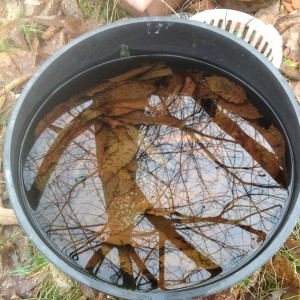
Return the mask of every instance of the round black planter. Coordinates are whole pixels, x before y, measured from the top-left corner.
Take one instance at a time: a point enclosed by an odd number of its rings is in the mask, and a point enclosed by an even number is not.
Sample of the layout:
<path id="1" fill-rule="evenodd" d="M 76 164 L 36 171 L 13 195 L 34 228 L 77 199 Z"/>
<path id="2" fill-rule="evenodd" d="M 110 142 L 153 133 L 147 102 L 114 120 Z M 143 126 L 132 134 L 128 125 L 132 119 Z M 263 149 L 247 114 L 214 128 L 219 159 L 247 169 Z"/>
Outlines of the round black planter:
<path id="1" fill-rule="evenodd" d="M 123 21 L 101 27 L 80 37 L 59 51 L 43 65 L 26 86 L 19 98 L 13 112 L 8 126 L 4 152 L 4 168 L 8 194 L 21 225 L 39 250 L 54 264 L 75 279 L 93 288 L 108 294 L 127 299 L 187 299 L 212 294 L 228 287 L 248 276 L 266 262 L 279 248 L 289 235 L 299 216 L 300 204 L 299 194 L 300 146 L 299 107 L 293 93 L 284 78 L 261 54 L 238 38 L 218 29 L 198 22 L 173 18 L 158 18 L 140 18 Z M 25 136 L 29 140 L 27 128 L 32 126 L 32 121 L 37 112 L 43 110 L 43 105 L 47 98 L 51 100 L 55 91 L 65 84 L 63 91 L 65 96 L 93 84 L 94 75 L 106 77 L 125 70 L 145 60 L 154 60 L 158 57 L 168 60 L 185 62 L 189 65 L 199 65 L 215 72 L 226 74 L 246 87 L 249 93 L 257 94 L 261 102 L 256 104 L 272 111 L 278 125 L 284 132 L 288 150 L 289 173 L 289 202 L 271 237 L 267 239 L 256 253 L 232 272 L 203 284 L 179 290 L 142 292 L 126 290 L 95 278 L 69 262 L 67 258 L 54 247 L 44 234 L 40 232 L 30 215 L 24 202 L 21 186 L 21 166 L 24 161 L 26 146 L 23 142 Z M 52 106 L 48 102 L 47 109 Z"/>

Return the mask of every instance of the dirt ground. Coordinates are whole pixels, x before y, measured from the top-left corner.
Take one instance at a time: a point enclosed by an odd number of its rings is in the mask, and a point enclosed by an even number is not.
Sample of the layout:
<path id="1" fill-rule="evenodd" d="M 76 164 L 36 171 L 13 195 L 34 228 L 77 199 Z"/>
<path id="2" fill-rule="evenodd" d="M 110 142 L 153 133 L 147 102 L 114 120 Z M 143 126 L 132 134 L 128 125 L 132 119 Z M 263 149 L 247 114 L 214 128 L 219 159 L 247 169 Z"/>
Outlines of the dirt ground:
<path id="1" fill-rule="evenodd" d="M 80 284 L 76 284 L 56 268 L 42 260 L 41 264 L 34 268 L 27 269 L 21 268 L 32 261 L 33 254 L 36 258 L 36 252 L 19 226 L 18 221 L 10 206 L 6 192 L 2 169 L 3 158 L 2 153 L 6 127 L 11 112 L 18 96 L 26 83 L 40 66 L 44 62 L 59 49 L 80 35 L 117 18 L 92 18 L 87 12 L 87 5 L 94 1 L 58 0 L 0 0 L 0 299 L 72 299 L 76 300 L 93 299 L 108 299 L 108 297 Z M 203 299 L 209 300 L 228 299 L 268 299 L 272 300 L 287 299 L 300 299 L 300 278 L 299 274 L 300 260 L 300 226 L 298 226 L 280 251 L 268 263 L 249 278 L 233 288 Z M 272 24 L 282 36 L 283 42 L 283 61 L 279 69 L 295 92 L 297 98 L 300 104 L 300 0 L 286 0 L 286 2 L 268 1 L 261 5 L 262 1 L 232 1 L 233 8 L 254 13 L 256 17 L 268 24 Z M 182 9 L 191 13 L 195 13 L 200 9 L 212 8 L 219 4 L 227 7 L 227 1 L 186 1 Z M 44 289 L 46 284 L 59 290 L 59 293 L 46 295 L 41 293 L 41 285 Z M 124 17 L 124 13 L 119 16 Z"/>

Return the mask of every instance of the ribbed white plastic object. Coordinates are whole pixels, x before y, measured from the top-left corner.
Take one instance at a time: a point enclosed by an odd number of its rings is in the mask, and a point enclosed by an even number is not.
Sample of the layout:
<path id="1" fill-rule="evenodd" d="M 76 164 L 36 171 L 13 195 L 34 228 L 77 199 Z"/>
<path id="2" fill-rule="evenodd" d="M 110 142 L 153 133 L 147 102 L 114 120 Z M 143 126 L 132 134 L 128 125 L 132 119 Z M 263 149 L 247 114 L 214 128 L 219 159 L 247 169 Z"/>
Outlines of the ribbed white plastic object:
<path id="1" fill-rule="evenodd" d="M 229 32 L 230 33 L 235 35 L 251 45 L 255 48 L 271 61 L 276 68 L 280 67 L 282 60 L 282 38 L 276 29 L 271 25 L 267 25 L 260 20 L 248 14 L 239 11 L 227 9 L 214 9 L 201 12 L 194 15 L 189 19 L 199 21 L 218 27 Z"/>

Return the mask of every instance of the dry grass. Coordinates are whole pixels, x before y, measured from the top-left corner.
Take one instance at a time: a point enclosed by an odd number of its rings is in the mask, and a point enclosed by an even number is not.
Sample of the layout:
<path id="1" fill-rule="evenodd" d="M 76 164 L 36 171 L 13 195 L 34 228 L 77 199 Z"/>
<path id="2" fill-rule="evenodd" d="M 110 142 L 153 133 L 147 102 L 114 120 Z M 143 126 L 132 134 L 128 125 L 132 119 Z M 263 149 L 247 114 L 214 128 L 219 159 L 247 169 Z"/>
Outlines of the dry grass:
<path id="1" fill-rule="evenodd" d="M 124 18 L 128 18 L 129 16 L 125 11 L 118 6 L 118 0 L 78 0 L 78 4 L 83 14 L 84 19 L 90 22 L 110 23 Z"/>

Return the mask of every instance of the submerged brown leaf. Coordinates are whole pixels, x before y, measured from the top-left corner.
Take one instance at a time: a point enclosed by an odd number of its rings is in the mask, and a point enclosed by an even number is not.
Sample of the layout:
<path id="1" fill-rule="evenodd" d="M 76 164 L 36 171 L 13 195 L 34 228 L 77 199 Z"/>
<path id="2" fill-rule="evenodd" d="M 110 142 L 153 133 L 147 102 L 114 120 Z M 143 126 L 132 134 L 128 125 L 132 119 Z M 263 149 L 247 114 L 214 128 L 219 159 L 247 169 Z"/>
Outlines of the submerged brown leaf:
<path id="1" fill-rule="evenodd" d="M 157 89 L 153 83 L 147 82 L 137 81 L 133 81 L 131 82 L 125 82 L 111 89 L 110 89 L 103 94 L 103 97 L 109 101 L 119 101 L 130 100 L 134 101 L 135 99 L 146 98 L 148 97 Z"/>
<path id="2" fill-rule="evenodd" d="M 205 83 L 211 90 L 213 92 L 220 96 L 224 99 L 230 102 L 237 103 L 242 103 L 247 100 L 247 98 L 245 90 L 239 85 L 235 83 L 224 77 L 218 76 L 211 76 L 209 77 L 205 77 Z"/>
<path id="3" fill-rule="evenodd" d="M 154 67 L 153 66 L 152 64 L 144 64 L 143 66 L 139 67 L 123 73 L 120 75 L 118 75 L 109 79 L 108 81 L 113 82 L 120 82 L 134 78 L 136 76 L 144 73 L 150 69 Z"/>

